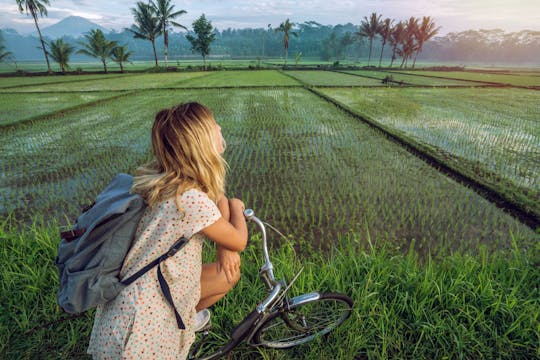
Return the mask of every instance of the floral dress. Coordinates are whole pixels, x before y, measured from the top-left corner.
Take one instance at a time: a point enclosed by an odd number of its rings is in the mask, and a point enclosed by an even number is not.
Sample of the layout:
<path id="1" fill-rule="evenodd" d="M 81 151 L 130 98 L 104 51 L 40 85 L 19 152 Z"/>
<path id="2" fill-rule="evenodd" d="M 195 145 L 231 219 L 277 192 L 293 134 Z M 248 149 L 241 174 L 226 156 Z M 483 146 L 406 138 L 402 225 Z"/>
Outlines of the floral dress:
<path id="1" fill-rule="evenodd" d="M 215 203 L 204 193 L 194 188 L 181 194 L 179 203 L 185 212 L 179 211 L 173 198 L 146 210 L 138 226 L 134 242 L 124 262 L 121 272 L 121 278 L 125 278 L 133 274 L 147 264 L 167 251 L 171 245 L 184 235 L 191 240 L 176 254 L 161 264 L 161 270 L 170 288 L 175 305 L 186 327 L 185 331 L 178 328 L 173 309 L 166 301 L 162 293 L 157 277 L 157 269 L 152 269 L 123 290 L 115 299 L 97 308 L 88 351 L 95 359 L 185 359 L 194 340 L 195 307 L 200 299 L 200 281 L 202 265 L 201 249 L 205 237 L 200 231 L 218 220 L 221 215 Z"/>

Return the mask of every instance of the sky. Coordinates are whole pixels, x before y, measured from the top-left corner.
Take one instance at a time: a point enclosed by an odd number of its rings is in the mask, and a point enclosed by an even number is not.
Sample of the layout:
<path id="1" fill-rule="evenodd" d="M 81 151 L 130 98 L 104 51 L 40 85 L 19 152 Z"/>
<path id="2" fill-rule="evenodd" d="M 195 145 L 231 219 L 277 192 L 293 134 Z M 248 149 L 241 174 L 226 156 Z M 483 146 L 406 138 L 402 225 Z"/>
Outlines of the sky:
<path id="1" fill-rule="evenodd" d="M 269 24 L 275 28 L 288 17 L 292 23 L 300 23 L 312 20 L 325 25 L 352 23 L 356 25 L 360 24 L 363 18 L 375 12 L 385 18 L 405 20 L 412 16 L 418 17 L 431 16 L 437 25 L 441 26 L 440 35 L 458 31 L 499 28 L 509 32 L 513 32 L 526 29 L 540 31 L 540 0 L 359 0 L 355 1 L 349 0 L 330 1 L 326 0 L 299 1 L 283 0 L 268 1 L 264 0 L 251 1 L 243 0 L 195 0 L 191 1 L 171 0 L 177 10 L 186 10 L 187 14 L 178 17 L 176 21 L 190 28 L 195 19 L 204 13 L 213 26 L 221 30 L 228 28 L 266 28 Z M 120 31 L 134 22 L 130 9 L 136 5 L 136 0 L 49 0 L 48 16 L 38 19 L 41 29 L 54 24 L 68 16 L 81 16 L 108 29 Z M 0 28 L 13 28 L 23 35 L 36 31 L 32 16 L 19 13 L 15 0 L 0 0 Z"/>

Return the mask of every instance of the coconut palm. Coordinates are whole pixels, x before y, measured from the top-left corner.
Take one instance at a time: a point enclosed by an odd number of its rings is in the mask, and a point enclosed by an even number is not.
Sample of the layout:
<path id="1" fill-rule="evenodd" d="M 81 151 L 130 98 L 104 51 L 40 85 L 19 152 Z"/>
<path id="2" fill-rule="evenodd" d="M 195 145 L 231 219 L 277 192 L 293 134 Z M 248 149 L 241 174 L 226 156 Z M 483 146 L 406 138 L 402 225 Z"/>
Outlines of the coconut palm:
<path id="1" fill-rule="evenodd" d="M 389 40 L 390 45 L 392 48 L 392 56 L 391 60 L 390 67 L 392 67 L 393 63 L 396 58 L 396 56 L 398 48 L 402 42 L 405 34 L 405 27 L 404 23 L 400 20 L 392 29 L 391 34 Z"/>
<path id="2" fill-rule="evenodd" d="M 54 41 L 49 42 L 49 53 L 51 56 L 51 58 L 59 64 L 63 73 L 69 68 L 68 64 L 71 54 L 75 51 L 75 47 L 65 42 L 61 38 Z"/>
<path id="3" fill-rule="evenodd" d="M 424 43 L 428 41 L 438 33 L 441 28 L 436 26 L 433 20 L 428 16 L 424 16 L 420 25 L 416 29 L 415 38 L 416 36 L 417 46 L 416 51 L 413 63 L 413 69 L 414 69 L 416 61 L 418 54 L 422 51 Z"/>
<path id="4" fill-rule="evenodd" d="M 390 37 L 392 33 L 392 24 L 394 20 L 389 19 L 391 18 L 387 18 L 381 23 L 378 34 L 381 36 L 382 44 L 379 62 L 379 69 L 381 66 L 382 59 L 384 48 Z"/>
<path id="5" fill-rule="evenodd" d="M 373 40 L 378 33 L 381 25 L 381 15 L 377 15 L 375 12 L 371 14 L 370 18 L 364 17 L 360 26 L 359 31 L 354 34 L 359 37 L 368 37 L 370 43 L 368 61 L 368 66 L 370 65 L 370 61 L 372 52 Z"/>
<path id="6" fill-rule="evenodd" d="M 404 67 L 407 68 L 408 60 L 417 49 L 416 35 L 418 26 L 418 19 L 412 17 L 404 23 L 405 28 L 401 43 L 401 49 L 398 49 L 398 53 L 403 59 L 400 68 Z"/>
<path id="7" fill-rule="evenodd" d="M 187 30 L 185 26 L 175 22 L 171 20 L 188 12 L 184 10 L 181 10 L 174 12 L 174 5 L 172 5 L 170 0 L 156 0 L 156 2 L 152 1 L 150 3 L 154 11 L 157 15 L 160 21 L 160 26 L 164 39 L 164 56 L 165 66 L 167 66 L 168 58 L 168 30 L 171 25 Z"/>
<path id="8" fill-rule="evenodd" d="M 50 5 L 49 0 L 16 0 L 20 12 L 22 13 L 25 11 L 33 17 L 35 25 L 37 29 L 41 44 L 42 49 L 47 63 L 48 73 L 52 73 L 49 61 L 45 42 L 42 35 L 39 27 L 37 18 L 38 14 L 42 16 L 47 14 L 47 10 L 45 5 Z"/>
<path id="9" fill-rule="evenodd" d="M 136 24 L 132 25 L 128 30 L 134 34 L 134 38 L 149 40 L 151 42 L 153 49 L 156 68 L 158 65 L 158 61 L 155 44 L 155 40 L 161 33 L 161 22 L 152 5 L 141 2 L 137 2 L 136 7 L 131 9 L 132 13 L 134 16 Z"/>
<path id="10" fill-rule="evenodd" d="M 294 37 L 298 37 L 298 33 L 291 31 L 292 29 L 295 24 L 290 22 L 288 18 L 286 21 L 280 24 L 278 28 L 275 29 L 275 32 L 283 32 L 283 44 L 285 52 L 285 61 L 284 65 L 287 66 L 288 51 L 290 35 L 293 35 Z"/>
<path id="11" fill-rule="evenodd" d="M 0 32 L 0 62 L 1 62 L 8 58 L 13 54 L 4 50 L 6 49 L 3 43 L 3 39 L 1 31 Z"/>
<path id="12" fill-rule="evenodd" d="M 123 63 L 128 62 L 130 62 L 129 58 L 134 53 L 127 51 L 127 45 L 122 45 L 124 46 L 117 46 L 112 49 L 111 58 L 113 61 L 118 63 L 120 67 L 122 73 L 124 72 Z"/>
<path id="13" fill-rule="evenodd" d="M 117 47 L 117 41 L 110 41 L 106 39 L 103 33 L 100 29 L 94 29 L 89 32 L 91 33 L 83 35 L 87 42 L 78 42 L 84 48 L 76 52 L 79 54 L 83 54 L 91 57 L 95 57 L 100 59 L 104 67 L 105 74 L 107 72 L 107 67 L 106 60 L 111 57 L 113 48 Z"/>

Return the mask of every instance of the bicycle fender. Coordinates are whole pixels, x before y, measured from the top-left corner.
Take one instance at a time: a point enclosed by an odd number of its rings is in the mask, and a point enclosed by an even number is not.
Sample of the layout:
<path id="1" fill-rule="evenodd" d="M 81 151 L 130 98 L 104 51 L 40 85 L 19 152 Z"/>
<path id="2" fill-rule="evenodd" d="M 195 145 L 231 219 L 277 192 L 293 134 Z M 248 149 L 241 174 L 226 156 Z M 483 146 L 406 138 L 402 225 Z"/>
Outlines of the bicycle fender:
<path id="1" fill-rule="evenodd" d="M 311 292 L 313 293 L 308 293 L 300 295 L 290 299 L 289 302 L 289 307 L 293 308 L 299 305 L 313 301 L 317 300 L 321 297 L 320 293 L 316 292 Z"/>
<path id="2" fill-rule="evenodd" d="M 257 310 L 253 310 L 245 319 L 232 330 L 231 335 L 231 339 L 236 342 L 236 341 L 240 341 L 246 337 L 253 328 L 253 327 L 260 318 L 261 314 Z"/>

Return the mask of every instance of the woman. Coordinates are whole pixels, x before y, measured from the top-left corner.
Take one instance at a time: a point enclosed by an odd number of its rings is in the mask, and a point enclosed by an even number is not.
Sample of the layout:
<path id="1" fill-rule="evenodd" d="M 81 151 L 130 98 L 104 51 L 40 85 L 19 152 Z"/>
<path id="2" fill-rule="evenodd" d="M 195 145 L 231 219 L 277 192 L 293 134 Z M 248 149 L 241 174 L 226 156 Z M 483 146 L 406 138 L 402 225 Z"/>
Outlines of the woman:
<path id="1" fill-rule="evenodd" d="M 141 194 L 149 205 L 138 226 L 134 243 L 125 260 L 121 273 L 122 279 L 130 276 L 158 256 L 166 252 L 181 235 L 191 239 L 185 247 L 161 265 L 161 271 L 170 288 L 174 304 L 185 325 L 185 330 L 179 329 L 172 306 L 165 300 L 155 271 L 150 271 L 125 289 L 112 301 L 97 308 L 88 353 L 97 359 L 177 359 L 186 358 L 194 337 L 196 313 L 204 318 L 208 313 L 206 309 L 220 299 L 238 282 L 240 275 L 240 259 L 238 253 L 245 248 L 247 241 L 247 226 L 243 215 L 244 203 L 237 199 L 228 199 L 224 196 L 225 186 L 226 163 L 222 157 L 225 145 L 220 128 L 209 109 L 199 103 L 186 103 L 161 111 L 156 115 L 151 134 L 154 159 L 136 171 L 132 192 Z M 214 263 L 202 264 L 202 243 L 207 238 L 217 243 L 218 260 Z"/>

